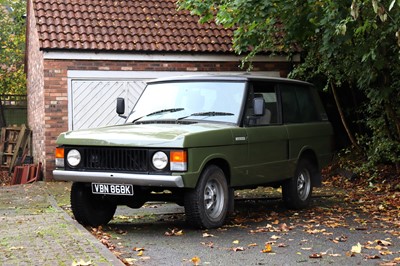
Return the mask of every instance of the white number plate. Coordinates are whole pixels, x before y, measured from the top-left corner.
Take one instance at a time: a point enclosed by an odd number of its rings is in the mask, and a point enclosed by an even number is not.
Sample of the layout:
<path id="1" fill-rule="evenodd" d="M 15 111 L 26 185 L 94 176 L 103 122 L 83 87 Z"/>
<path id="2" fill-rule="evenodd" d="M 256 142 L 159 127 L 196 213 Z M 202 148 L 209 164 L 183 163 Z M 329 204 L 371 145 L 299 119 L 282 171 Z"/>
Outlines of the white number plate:
<path id="1" fill-rule="evenodd" d="M 134 195 L 133 186 L 129 184 L 117 184 L 97 183 L 92 183 L 92 193 L 95 194 L 119 195 Z"/>

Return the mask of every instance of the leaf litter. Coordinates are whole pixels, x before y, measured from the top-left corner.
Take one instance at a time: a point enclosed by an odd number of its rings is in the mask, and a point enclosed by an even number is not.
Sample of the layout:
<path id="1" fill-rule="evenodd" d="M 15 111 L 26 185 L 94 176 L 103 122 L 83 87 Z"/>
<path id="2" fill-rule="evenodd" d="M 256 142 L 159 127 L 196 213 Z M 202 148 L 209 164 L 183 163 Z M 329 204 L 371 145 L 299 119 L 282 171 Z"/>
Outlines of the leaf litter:
<path id="1" fill-rule="evenodd" d="M 273 240 L 266 243 L 261 250 L 262 253 L 274 253 L 273 247 L 284 248 L 288 246 L 284 241 L 294 241 L 290 239 L 285 240 L 291 231 L 302 229 L 304 233 L 314 237 L 323 236 L 334 245 L 340 245 L 349 241 L 348 235 L 342 233 L 336 236 L 334 229 L 341 228 L 351 231 L 355 230 L 368 232 L 375 228 L 384 228 L 383 234 L 390 235 L 396 238 L 400 238 L 400 192 L 391 190 L 388 186 L 376 184 L 373 188 L 355 184 L 338 176 L 334 176 L 324 183 L 328 187 L 340 187 L 336 194 L 332 196 L 333 204 L 326 206 L 317 205 L 305 210 L 295 212 L 290 210 L 278 211 L 273 210 L 260 212 L 253 210 L 246 212 L 238 212 L 234 214 L 226 225 L 213 231 L 206 231 L 201 234 L 201 238 L 215 238 L 214 232 L 227 233 L 231 230 L 246 230 L 250 234 L 266 234 Z M 334 252 L 335 247 L 326 252 L 310 252 L 308 256 L 311 259 L 321 259 L 326 256 L 331 257 L 347 256 L 351 257 L 360 256 L 366 260 L 381 260 L 380 265 L 396 265 L 400 264 L 399 248 L 393 249 L 392 241 L 386 236 L 381 239 L 373 239 L 366 242 L 362 239 L 357 243 L 350 245 L 349 249 L 341 254 Z M 111 250 L 115 249 L 115 245 L 110 243 L 112 239 L 104 232 L 94 230 L 94 234 Z M 235 252 L 245 252 L 259 245 L 255 242 L 244 246 L 239 246 L 239 240 L 234 247 L 228 248 Z M 180 236 L 184 234 L 182 229 L 174 228 L 165 232 L 164 236 Z M 225 249 L 219 243 L 219 248 L 213 241 L 205 242 L 198 241 L 200 245 L 206 248 Z M 313 250 L 300 245 L 299 250 L 292 255 L 301 254 L 300 250 Z M 368 250 L 376 251 L 376 254 L 366 254 Z M 191 260 L 192 264 L 200 262 L 196 259 Z M 122 230 L 119 234 L 123 236 L 127 233 Z M 386 259 L 390 255 L 392 259 Z M 278 245 L 275 240 L 279 240 Z"/>

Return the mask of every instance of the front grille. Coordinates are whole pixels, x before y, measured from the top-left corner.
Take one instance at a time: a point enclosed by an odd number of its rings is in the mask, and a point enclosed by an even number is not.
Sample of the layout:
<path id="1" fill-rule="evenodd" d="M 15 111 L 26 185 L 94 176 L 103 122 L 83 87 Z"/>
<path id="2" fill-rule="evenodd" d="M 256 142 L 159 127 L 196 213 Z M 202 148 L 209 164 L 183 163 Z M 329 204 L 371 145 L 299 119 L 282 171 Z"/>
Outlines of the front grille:
<path id="1" fill-rule="evenodd" d="M 103 171 L 111 171 L 134 172 L 148 172 L 148 150 L 140 149 L 108 147 L 80 147 L 76 148 L 81 152 L 82 159 L 80 164 L 76 167 L 72 168 L 66 162 L 66 168 L 72 170 L 80 170 Z M 71 148 L 66 148 L 66 155 L 68 152 Z"/>

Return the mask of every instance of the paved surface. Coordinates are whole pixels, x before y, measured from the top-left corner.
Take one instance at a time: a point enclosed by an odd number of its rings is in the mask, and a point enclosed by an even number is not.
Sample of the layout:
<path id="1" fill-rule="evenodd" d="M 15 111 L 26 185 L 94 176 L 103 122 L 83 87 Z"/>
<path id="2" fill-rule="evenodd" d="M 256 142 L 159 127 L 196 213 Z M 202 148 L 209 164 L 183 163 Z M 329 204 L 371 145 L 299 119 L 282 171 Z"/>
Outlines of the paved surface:
<path id="1" fill-rule="evenodd" d="M 123 265 L 113 254 L 82 226 L 75 221 L 66 213 L 58 207 L 54 198 L 49 191 L 45 183 L 39 182 L 34 184 L 5 187 L 0 187 L 0 265 L 72 265 L 75 263 L 82 265 Z"/>
<path id="2" fill-rule="evenodd" d="M 230 218 L 226 226 L 211 230 L 198 230 L 185 223 L 182 208 L 173 204 L 149 204 L 137 210 L 119 207 L 113 220 L 99 232 L 106 242 L 114 247 L 114 252 L 129 265 L 157 266 L 162 265 L 194 265 L 192 259 L 197 257 L 201 259 L 201 265 L 378 265 L 400 265 L 400 235 L 397 211 L 392 213 L 397 217 L 391 217 L 389 212 L 363 212 L 365 202 L 343 203 L 344 194 L 340 193 L 335 196 L 314 198 L 310 209 L 299 211 L 289 211 L 282 207 L 281 201 L 271 200 L 272 196 L 268 195 L 269 200 L 250 200 L 244 195 L 247 200 L 237 202 L 234 216 Z M 69 195 L 70 191 L 70 183 L 37 182 L 33 184 L 8 187 L 0 187 L 0 265 L 124 265 L 121 261 L 98 240 L 83 227 L 70 217 Z M 362 251 L 351 256 L 346 255 L 357 245 L 362 245 Z M 266 243 L 271 243 L 272 252 L 263 253 Z M 387 241 L 391 244 L 382 245 L 382 241 Z M 398 200 L 398 192 L 392 200 Z M 314 254 L 323 256 L 310 258 Z M 174 231 L 179 234 L 169 236 Z"/>

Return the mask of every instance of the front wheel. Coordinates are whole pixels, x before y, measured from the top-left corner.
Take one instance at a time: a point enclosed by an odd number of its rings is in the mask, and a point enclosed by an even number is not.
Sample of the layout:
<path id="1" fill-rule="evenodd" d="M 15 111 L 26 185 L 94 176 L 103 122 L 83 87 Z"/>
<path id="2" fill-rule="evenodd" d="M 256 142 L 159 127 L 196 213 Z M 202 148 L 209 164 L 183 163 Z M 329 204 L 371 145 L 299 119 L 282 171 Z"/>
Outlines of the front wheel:
<path id="1" fill-rule="evenodd" d="M 317 170 L 315 166 L 309 160 L 305 159 L 301 159 L 298 164 L 293 178 L 286 180 L 282 186 L 283 199 L 286 206 L 291 209 L 301 209 L 307 207 L 310 201 L 312 193 L 312 180 L 315 176 Z"/>
<path id="2" fill-rule="evenodd" d="M 106 224 L 112 219 L 117 207 L 114 203 L 110 202 L 101 195 L 96 195 L 92 194 L 90 185 L 83 183 L 78 183 L 74 182 L 72 186 L 71 191 L 71 205 L 72 211 L 76 220 L 83 225 L 87 225 L 95 227 Z"/>
<path id="3" fill-rule="evenodd" d="M 226 178 L 224 172 L 218 167 L 214 165 L 210 165 L 204 170 L 195 189 L 191 189 L 185 193 L 184 202 L 186 218 L 187 222 L 192 225 L 199 228 L 215 228 L 223 225 L 227 214 L 229 201 L 228 198 L 229 192 Z"/>

